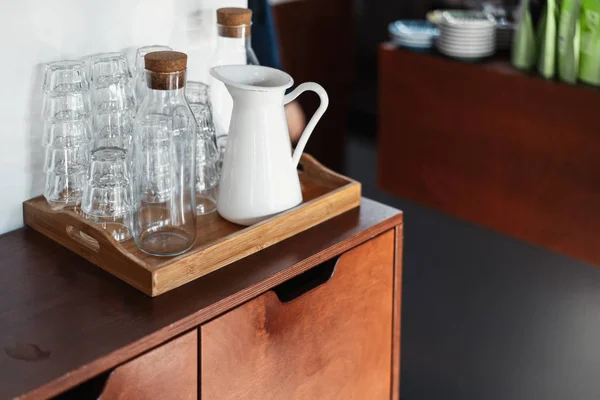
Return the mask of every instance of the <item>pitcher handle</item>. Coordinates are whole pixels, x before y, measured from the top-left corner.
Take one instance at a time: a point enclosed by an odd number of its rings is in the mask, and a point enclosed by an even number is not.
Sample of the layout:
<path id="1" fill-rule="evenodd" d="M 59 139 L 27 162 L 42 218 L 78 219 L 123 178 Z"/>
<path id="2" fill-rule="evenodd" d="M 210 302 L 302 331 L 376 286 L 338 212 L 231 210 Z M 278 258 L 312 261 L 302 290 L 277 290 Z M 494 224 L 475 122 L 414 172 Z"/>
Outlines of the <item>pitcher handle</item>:
<path id="1" fill-rule="evenodd" d="M 303 132 L 293 153 L 292 159 L 295 167 L 297 167 L 306 144 L 316 125 L 327 109 L 329 102 L 328 96 L 324 88 L 319 84 L 312 82 L 308 82 L 299 85 L 298 87 L 284 97 L 284 105 L 285 105 L 296 99 L 299 95 L 306 91 L 313 91 L 320 97 L 320 105 L 308 123 Z"/>

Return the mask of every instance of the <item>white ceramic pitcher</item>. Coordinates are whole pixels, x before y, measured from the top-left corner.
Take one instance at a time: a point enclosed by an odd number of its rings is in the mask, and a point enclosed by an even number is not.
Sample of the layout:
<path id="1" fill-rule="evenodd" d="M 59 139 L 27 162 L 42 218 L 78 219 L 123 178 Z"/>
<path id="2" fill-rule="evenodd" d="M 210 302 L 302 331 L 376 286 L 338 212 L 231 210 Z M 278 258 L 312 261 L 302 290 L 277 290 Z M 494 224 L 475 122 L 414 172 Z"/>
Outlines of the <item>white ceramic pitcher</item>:
<path id="1" fill-rule="evenodd" d="M 210 72 L 213 77 L 224 83 L 233 99 L 233 110 L 230 123 L 228 140 L 220 180 L 217 207 L 219 214 L 224 218 L 236 224 L 251 225 L 302 203 L 302 195 L 297 170 L 297 166 L 305 146 L 315 126 L 326 110 L 329 101 L 326 91 L 316 83 L 303 83 L 286 96 L 284 92 L 294 84 L 291 76 L 279 70 L 267 67 L 246 65 L 231 65 L 211 68 Z M 321 104 L 307 125 L 293 153 L 285 116 L 284 105 L 292 101 L 306 90 L 314 91 L 319 95 Z"/>

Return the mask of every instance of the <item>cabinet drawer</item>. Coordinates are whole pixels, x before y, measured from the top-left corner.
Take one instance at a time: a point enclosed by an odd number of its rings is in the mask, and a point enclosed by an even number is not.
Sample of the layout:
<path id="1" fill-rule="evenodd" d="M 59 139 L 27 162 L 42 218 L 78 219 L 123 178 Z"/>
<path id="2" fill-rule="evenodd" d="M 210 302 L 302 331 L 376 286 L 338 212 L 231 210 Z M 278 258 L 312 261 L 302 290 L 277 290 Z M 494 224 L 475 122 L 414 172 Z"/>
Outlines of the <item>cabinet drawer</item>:
<path id="1" fill-rule="evenodd" d="M 323 284 L 290 300 L 306 289 L 307 281 L 300 279 L 304 286 L 294 287 L 293 282 L 287 283 L 258 297 L 201 327 L 201 396 L 203 400 L 228 399 L 389 399 L 391 386 L 394 232 L 390 231 L 343 254 L 338 260 L 332 276 Z M 313 269 L 303 274 L 320 279 Z"/>
<path id="2" fill-rule="evenodd" d="M 198 335 L 197 330 L 193 330 L 115 369 L 110 376 L 100 398 L 102 400 L 127 399 L 175 399 L 180 400 L 197 399 L 198 383 Z"/>
<path id="3" fill-rule="evenodd" d="M 198 387 L 198 334 L 196 329 L 111 370 L 56 397 L 55 400 L 66 400 L 75 399 L 79 400 L 92 399 L 108 400 L 127 399 L 147 400 L 162 399 L 169 399 L 186 400 L 197 399 Z"/>

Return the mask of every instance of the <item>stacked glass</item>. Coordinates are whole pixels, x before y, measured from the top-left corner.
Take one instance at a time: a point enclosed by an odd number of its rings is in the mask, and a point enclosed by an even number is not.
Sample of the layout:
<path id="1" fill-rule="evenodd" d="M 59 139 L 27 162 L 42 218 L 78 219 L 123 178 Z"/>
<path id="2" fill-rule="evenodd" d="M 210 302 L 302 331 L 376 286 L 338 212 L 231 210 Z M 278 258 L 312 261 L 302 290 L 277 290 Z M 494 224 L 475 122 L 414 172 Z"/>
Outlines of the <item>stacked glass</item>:
<path id="1" fill-rule="evenodd" d="M 136 109 L 133 80 L 126 56 L 121 53 L 105 53 L 90 57 L 90 70 L 94 111 L 94 150 L 103 147 L 118 147 L 128 152 L 131 148 L 133 121 Z"/>
<path id="2" fill-rule="evenodd" d="M 82 205 L 83 216 L 100 226 L 111 234 L 116 241 L 127 241 L 132 235 L 131 227 L 133 208 L 133 190 L 131 176 L 131 158 L 128 153 L 117 148 L 103 147 L 92 152 L 91 157 L 90 169 L 83 196 Z"/>
<path id="3" fill-rule="evenodd" d="M 42 117 L 44 121 L 43 144 L 45 151 L 44 171 L 46 176 L 44 195 L 52 209 L 58 210 L 68 207 L 77 207 L 81 202 L 89 163 L 90 147 L 92 138 L 91 129 L 91 114 L 90 87 L 86 72 L 85 63 L 77 61 L 58 61 L 47 64 L 43 86 L 44 93 L 43 98 Z"/>
<path id="4" fill-rule="evenodd" d="M 90 71 L 92 86 L 94 113 L 93 126 L 94 136 L 89 171 L 82 202 L 82 210 L 85 217 L 102 226 L 118 241 L 123 241 L 132 237 L 131 222 L 133 210 L 133 193 L 131 172 L 133 119 L 135 111 L 135 101 L 133 80 L 125 55 L 120 53 L 107 53 L 94 56 L 90 59 Z"/>
<path id="5" fill-rule="evenodd" d="M 185 94 L 199 127 L 197 137 L 196 172 L 196 214 L 201 215 L 210 213 L 216 210 L 217 194 L 217 190 L 220 174 L 220 156 L 217 144 L 215 127 L 212 118 L 212 112 L 209 100 L 209 89 L 208 85 L 198 82 L 188 81 L 185 88 Z"/>

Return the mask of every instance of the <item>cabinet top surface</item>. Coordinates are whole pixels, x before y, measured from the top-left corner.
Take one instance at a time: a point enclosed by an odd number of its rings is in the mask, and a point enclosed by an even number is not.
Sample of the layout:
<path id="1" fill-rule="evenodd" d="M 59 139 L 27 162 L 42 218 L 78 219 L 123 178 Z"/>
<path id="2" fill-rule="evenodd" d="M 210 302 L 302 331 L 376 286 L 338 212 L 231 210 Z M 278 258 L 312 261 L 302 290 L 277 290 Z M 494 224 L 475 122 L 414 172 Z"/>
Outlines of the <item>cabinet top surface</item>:
<path id="1" fill-rule="evenodd" d="M 501 92 L 493 85 L 508 82 L 513 82 L 523 86 L 523 90 L 530 96 L 537 91 L 542 91 L 543 95 L 538 93 L 538 97 L 549 94 L 553 94 L 573 97 L 577 104 L 586 104 L 585 101 L 597 102 L 600 92 L 594 88 L 583 85 L 572 85 L 542 78 L 534 73 L 518 70 L 511 65 L 509 52 L 501 52 L 481 62 L 471 63 L 460 62 L 434 51 L 426 52 L 416 52 L 398 47 L 392 43 L 385 43 L 380 45 L 380 54 L 385 58 L 379 63 L 390 63 L 391 67 L 394 72 L 391 76 L 404 80 L 409 76 L 411 80 L 420 79 L 422 74 L 435 73 L 443 80 L 463 83 L 468 86 L 475 86 L 479 83 L 458 79 L 455 74 L 477 74 L 474 76 L 484 76 L 495 81 L 487 82 L 482 90 Z M 397 71 L 394 67 L 396 63 L 411 71 L 410 75 Z M 453 76 L 454 80 L 448 80 L 447 76 Z"/>
<path id="2" fill-rule="evenodd" d="M 3 348 L 0 352 L 0 399 L 29 393 L 34 397 L 46 397 L 77 384 L 134 356 L 139 353 L 238 305 L 322 261 L 402 223 L 402 212 L 364 198 L 360 207 L 208 275 L 157 298 L 150 298 L 35 231 L 25 228 L 0 236 L 0 342 Z"/>

